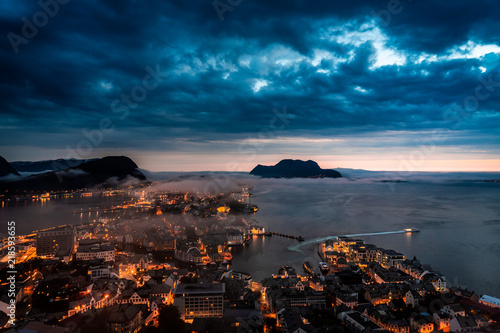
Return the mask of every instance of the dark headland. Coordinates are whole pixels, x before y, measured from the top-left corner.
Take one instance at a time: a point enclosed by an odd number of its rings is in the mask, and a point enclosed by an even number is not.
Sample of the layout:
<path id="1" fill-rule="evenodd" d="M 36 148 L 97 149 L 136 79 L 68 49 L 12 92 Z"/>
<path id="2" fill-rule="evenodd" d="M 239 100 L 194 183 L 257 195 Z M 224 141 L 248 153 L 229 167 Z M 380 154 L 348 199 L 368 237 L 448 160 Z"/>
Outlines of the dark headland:
<path id="1" fill-rule="evenodd" d="M 0 157 L 0 177 L 2 177 L 10 175 L 19 175 L 19 173 L 4 159 L 1 155 Z"/>
<path id="2" fill-rule="evenodd" d="M 8 180 L 0 183 L 0 191 L 18 192 L 26 191 L 31 192 L 70 190 L 99 187 L 115 187 L 121 182 L 130 180 L 136 183 L 148 182 L 146 178 L 138 168 L 135 162 L 125 156 L 109 156 L 95 160 L 62 170 L 38 174 L 27 177 L 19 177 L 19 179 Z"/>
<path id="3" fill-rule="evenodd" d="M 269 166 L 257 165 L 250 173 L 250 174 L 263 177 L 264 178 L 339 178 L 343 176 L 338 171 L 331 169 L 322 169 L 316 162 L 311 160 L 305 161 L 299 160 L 285 159 L 273 166 Z"/>
<path id="4" fill-rule="evenodd" d="M 70 167 L 76 167 L 79 165 L 96 160 L 99 158 L 91 159 L 76 159 L 72 158 L 68 159 L 64 159 L 60 159 L 54 160 L 34 161 L 36 162 L 28 161 L 20 161 L 10 162 L 10 164 L 16 171 L 21 172 L 33 172 L 31 173 L 45 172 L 62 170 L 66 169 Z"/>

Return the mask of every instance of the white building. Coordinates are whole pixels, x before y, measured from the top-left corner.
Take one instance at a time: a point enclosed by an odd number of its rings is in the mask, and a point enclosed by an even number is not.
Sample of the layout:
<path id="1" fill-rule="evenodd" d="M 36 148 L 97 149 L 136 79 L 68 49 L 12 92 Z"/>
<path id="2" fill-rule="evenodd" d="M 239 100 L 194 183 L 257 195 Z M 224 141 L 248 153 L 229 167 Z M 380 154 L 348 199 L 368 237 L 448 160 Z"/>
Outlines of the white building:
<path id="1" fill-rule="evenodd" d="M 441 311 L 442 312 L 437 312 L 433 314 L 433 318 L 435 325 L 436 330 L 441 330 L 444 332 L 449 332 L 450 330 L 450 324 L 451 318 L 448 314 Z"/>
<path id="2" fill-rule="evenodd" d="M 73 301 L 69 303 L 68 318 L 78 313 L 85 313 L 93 308 L 97 309 L 113 305 L 115 299 L 117 295 L 112 293 L 95 292 L 91 291 L 87 296 L 77 301 Z"/>
<path id="3" fill-rule="evenodd" d="M 448 314 L 452 317 L 461 316 L 465 316 L 466 314 L 465 310 L 461 305 L 457 304 L 450 304 L 443 307 L 442 311 Z"/>
<path id="4" fill-rule="evenodd" d="M 416 291 L 412 290 L 408 290 L 405 295 L 405 303 L 407 306 L 411 306 L 415 309 L 418 307 L 422 298 Z"/>
<path id="5" fill-rule="evenodd" d="M 115 249 L 113 245 L 105 245 L 93 244 L 95 245 L 90 245 L 78 246 L 76 254 L 76 260 L 82 260 L 86 261 L 96 259 L 104 259 L 104 261 L 115 261 Z"/>
<path id="6" fill-rule="evenodd" d="M 485 295 L 483 295 L 480 299 L 479 301 L 480 303 L 488 306 L 500 308 L 500 299 L 491 296 Z"/>
<path id="7" fill-rule="evenodd" d="M 244 282 L 246 288 L 251 289 L 252 287 L 252 278 L 250 274 L 243 272 L 229 270 L 222 275 L 222 277 L 225 277 L 229 279 L 235 279 L 240 280 Z"/>
<path id="8" fill-rule="evenodd" d="M 144 271 L 149 269 L 149 259 L 147 255 L 142 255 L 138 254 L 133 256 L 130 261 L 132 261 L 130 263 L 135 266 L 136 270 L 140 271 Z"/>
<path id="9" fill-rule="evenodd" d="M 180 244 L 177 248 L 175 252 L 175 258 L 185 262 L 189 262 L 197 264 L 201 264 L 200 265 L 204 263 L 203 259 L 203 255 L 200 252 L 198 248 L 194 246 L 189 246 L 184 244 Z"/>
<path id="10" fill-rule="evenodd" d="M 228 229 L 227 232 L 227 244 L 228 246 L 237 245 L 241 245 L 243 244 L 245 239 L 244 236 L 243 232 L 240 231 L 235 229 Z"/>
<path id="11" fill-rule="evenodd" d="M 432 284 L 436 291 L 441 292 L 446 292 L 446 282 L 445 277 L 436 273 L 431 272 L 427 272 L 422 275 L 422 279 L 425 281 L 429 282 Z"/>
<path id="12" fill-rule="evenodd" d="M 89 267 L 88 273 L 91 279 L 106 278 L 119 278 L 118 274 L 115 272 L 111 266 L 103 265 L 99 266 Z"/>

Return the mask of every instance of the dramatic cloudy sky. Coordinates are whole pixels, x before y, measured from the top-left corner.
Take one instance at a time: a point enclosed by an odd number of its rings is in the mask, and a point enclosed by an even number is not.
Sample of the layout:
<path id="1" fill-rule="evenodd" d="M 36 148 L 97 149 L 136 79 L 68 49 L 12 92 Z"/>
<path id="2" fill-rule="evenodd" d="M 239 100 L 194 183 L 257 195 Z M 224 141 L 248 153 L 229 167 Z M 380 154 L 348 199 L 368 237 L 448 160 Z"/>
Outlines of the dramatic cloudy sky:
<path id="1" fill-rule="evenodd" d="M 416 0 L 364 1 L 226 0 L 214 1 L 94 1 L 46 0 L 51 16 L 42 12 L 41 1 L 5 0 L 0 3 L 0 16 L 2 33 L 0 85 L 0 154 L 8 160 L 39 160 L 60 157 L 98 157 L 110 154 L 130 155 L 143 168 L 153 170 L 249 170 L 256 164 L 274 163 L 283 158 L 315 159 L 324 167 L 362 168 L 376 170 L 500 170 L 500 5 L 497 0 L 420 1 Z"/>

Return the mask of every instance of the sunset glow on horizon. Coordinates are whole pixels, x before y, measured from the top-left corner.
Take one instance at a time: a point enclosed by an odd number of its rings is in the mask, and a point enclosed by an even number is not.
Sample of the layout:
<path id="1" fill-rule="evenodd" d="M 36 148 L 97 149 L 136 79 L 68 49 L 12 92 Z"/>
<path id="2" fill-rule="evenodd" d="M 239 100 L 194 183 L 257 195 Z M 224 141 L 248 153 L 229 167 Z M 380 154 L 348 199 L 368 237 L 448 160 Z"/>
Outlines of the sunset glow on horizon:
<path id="1" fill-rule="evenodd" d="M 258 164 L 274 164 L 285 158 L 313 159 L 322 166 L 374 170 L 457 171 L 500 171 L 500 42 L 497 34 L 499 6 L 487 0 L 473 6 L 465 2 L 407 2 L 391 15 L 387 1 L 325 2 L 313 4 L 301 1 L 249 2 L 220 13 L 210 1 L 193 7 L 186 3 L 152 2 L 138 7 L 135 3 L 91 2 L 63 5 L 58 16 L 39 29 L 37 36 L 25 40 L 12 37 L 23 33 L 22 17 L 31 17 L 40 10 L 38 3 L 8 0 L 1 8 L 9 38 L 4 38 L 5 47 L 0 57 L 6 66 L 0 77 L 2 83 L 0 155 L 8 161 L 31 161 L 64 158 L 84 159 L 114 155 L 131 156 L 141 168 L 155 171 L 227 170 L 227 165 L 237 161 L 239 170 L 248 171 Z M 78 24 L 82 17 L 91 17 L 93 24 Z"/>

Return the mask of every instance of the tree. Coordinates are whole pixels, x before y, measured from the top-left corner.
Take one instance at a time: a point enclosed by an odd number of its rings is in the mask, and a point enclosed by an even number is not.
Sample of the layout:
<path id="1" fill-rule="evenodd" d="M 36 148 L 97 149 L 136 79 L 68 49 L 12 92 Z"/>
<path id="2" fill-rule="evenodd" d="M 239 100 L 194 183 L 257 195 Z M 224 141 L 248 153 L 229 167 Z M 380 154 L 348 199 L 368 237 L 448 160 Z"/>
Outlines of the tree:
<path id="1" fill-rule="evenodd" d="M 158 319 L 159 325 L 158 323 L 158 328 L 161 332 L 184 333 L 185 331 L 185 325 L 184 321 L 180 317 L 180 313 L 176 306 L 171 305 L 161 306 L 159 313 Z"/>
<path id="2" fill-rule="evenodd" d="M 194 274 L 190 273 L 188 274 L 190 275 L 181 277 L 180 282 L 181 283 L 197 283 L 197 278 Z"/>
<path id="3" fill-rule="evenodd" d="M 277 321 L 276 318 L 270 317 L 265 317 L 264 322 L 265 326 L 270 330 L 272 331 L 273 330 L 276 328 Z"/>

